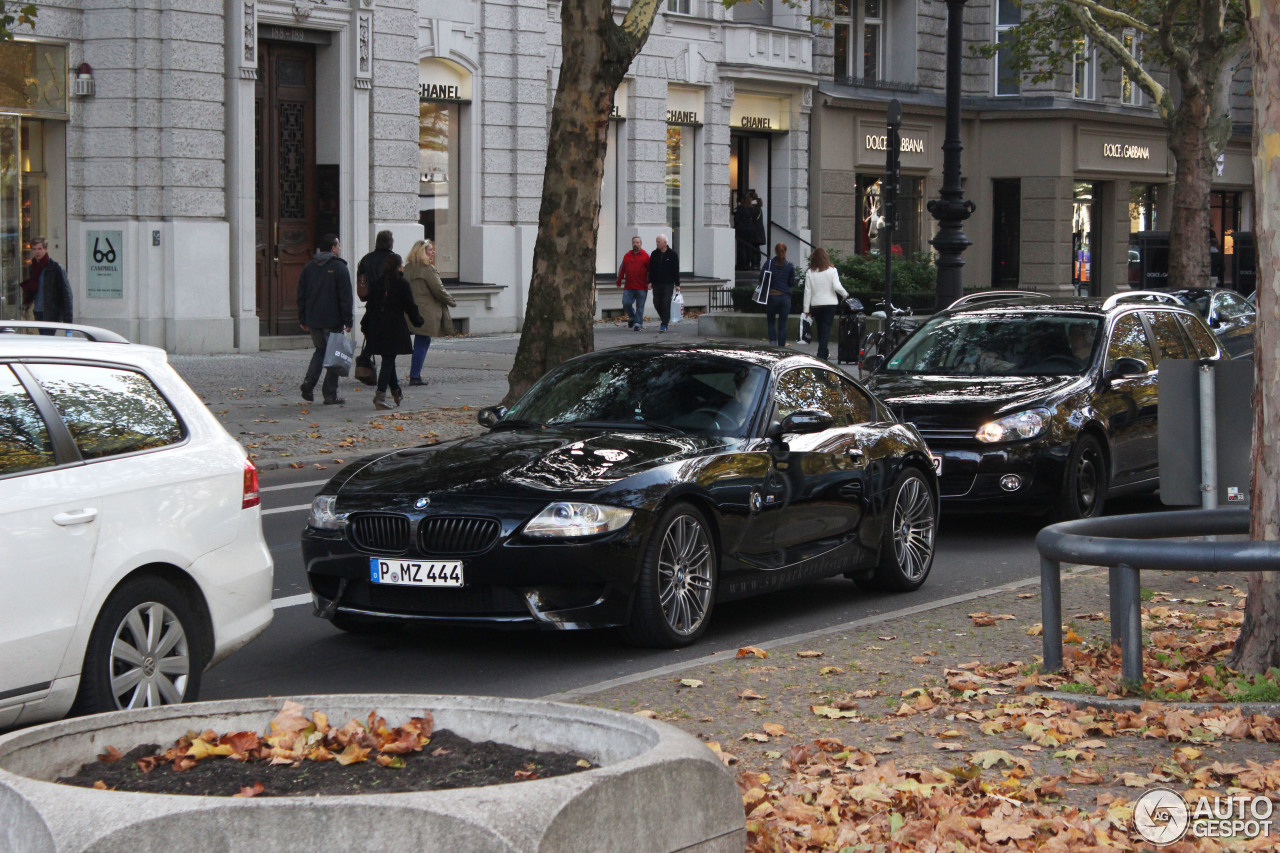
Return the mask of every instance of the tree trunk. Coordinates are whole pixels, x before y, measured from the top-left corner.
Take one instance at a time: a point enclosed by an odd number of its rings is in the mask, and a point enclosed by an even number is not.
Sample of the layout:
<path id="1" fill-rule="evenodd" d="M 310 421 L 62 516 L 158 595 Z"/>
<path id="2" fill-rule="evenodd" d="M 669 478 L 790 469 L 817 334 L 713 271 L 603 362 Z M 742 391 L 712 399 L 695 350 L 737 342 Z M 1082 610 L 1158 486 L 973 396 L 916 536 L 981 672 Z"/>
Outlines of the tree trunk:
<path id="1" fill-rule="evenodd" d="M 1169 287 L 1175 289 L 1205 286 L 1210 274 L 1209 259 L 1210 227 L 1209 204 L 1212 178 L 1213 158 L 1209 137 L 1212 100 L 1206 88 L 1196 86 L 1184 79 L 1180 104 L 1169 122 L 1170 149 L 1177 161 L 1173 188 L 1169 259 Z"/>
<path id="2" fill-rule="evenodd" d="M 1255 229 L 1258 253 L 1258 321 L 1256 326 L 1253 463 L 1251 539 L 1261 541 L 1280 540 L 1280 360 L 1277 356 L 1277 336 L 1280 332 L 1280 229 L 1280 4 L 1266 0 L 1252 0 L 1249 21 L 1253 50 L 1253 61 Z M 1260 673 L 1280 664 L 1280 572 L 1250 574 L 1244 622 L 1229 664 L 1245 672 Z"/>
<path id="3" fill-rule="evenodd" d="M 561 7 L 563 56 L 548 136 L 547 159 L 531 279 L 523 328 L 504 403 L 510 405 L 549 369 L 568 359 L 593 350 L 594 288 L 598 218 L 609 119 L 616 89 L 646 40 L 657 8 L 657 0 L 634 0 L 649 6 L 641 34 L 615 23 L 611 4 L 602 0 L 565 0 Z"/>

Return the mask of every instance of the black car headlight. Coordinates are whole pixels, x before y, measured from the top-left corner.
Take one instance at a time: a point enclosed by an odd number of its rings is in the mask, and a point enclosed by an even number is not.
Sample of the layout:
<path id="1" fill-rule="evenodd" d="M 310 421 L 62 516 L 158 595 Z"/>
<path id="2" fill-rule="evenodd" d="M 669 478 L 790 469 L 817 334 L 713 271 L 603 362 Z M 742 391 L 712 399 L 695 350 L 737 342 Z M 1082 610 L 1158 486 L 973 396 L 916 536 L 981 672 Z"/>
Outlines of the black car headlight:
<path id="1" fill-rule="evenodd" d="M 995 443 L 1036 438 L 1046 431 L 1050 422 L 1050 412 L 1042 409 L 1033 409 L 1004 417 L 985 424 L 977 431 L 975 438 L 982 443 Z"/>
<path id="2" fill-rule="evenodd" d="M 349 514 L 336 512 L 337 495 L 320 495 L 313 499 L 310 516 L 308 522 L 309 526 L 316 529 L 329 530 L 342 530 Z"/>
<path id="3" fill-rule="evenodd" d="M 626 525 L 634 513 L 631 509 L 585 503 L 558 501 L 548 505 L 526 524 L 523 533 L 528 536 L 539 538 L 565 538 L 597 535 L 616 530 Z"/>

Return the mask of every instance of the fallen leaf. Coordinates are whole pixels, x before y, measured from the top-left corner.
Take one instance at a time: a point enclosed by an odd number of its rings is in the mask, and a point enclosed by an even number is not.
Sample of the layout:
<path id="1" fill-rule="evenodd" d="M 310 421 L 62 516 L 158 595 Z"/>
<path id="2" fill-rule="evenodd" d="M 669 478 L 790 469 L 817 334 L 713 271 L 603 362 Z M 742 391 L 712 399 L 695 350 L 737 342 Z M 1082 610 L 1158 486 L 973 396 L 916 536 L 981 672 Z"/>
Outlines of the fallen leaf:
<path id="1" fill-rule="evenodd" d="M 105 752 L 97 756 L 99 761 L 105 763 L 111 763 L 119 760 L 124 755 L 115 746 L 107 746 Z"/>
<path id="2" fill-rule="evenodd" d="M 825 666 L 820 668 L 819 675 L 825 676 L 829 675 L 844 674 L 844 669 L 838 666 Z"/>
<path id="3" fill-rule="evenodd" d="M 1026 770 L 1030 770 L 1030 764 L 1024 759 L 1016 757 L 1004 750 L 992 749 L 972 754 L 969 760 L 971 764 L 980 765 L 985 769 L 989 769 L 998 764 L 1004 764 L 1010 767 L 1020 767 Z"/>
<path id="4" fill-rule="evenodd" d="M 784 725 L 773 723 L 765 723 L 762 727 L 765 732 L 771 736 L 777 737 L 787 734 L 787 731 Z"/>
<path id="5" fill-rule="evenodd" d="M 1030 599 L 1035 597 L 1036 593 L 1021 593 L 1017 595 L 1017 599 Z"/>
<path id="6" fill-rule="evenodd" d="M 798 658 L 817 658 L 823 656 L 825 652 L 813 650 L 804 650 L 796 653 Z"/>
<path id="7" fill-rule="evenodd" d="M 235 798 L 250 798 L 262 793 L 265 789 L 261 782 L 256 782 L 251 786 L 247 786 L 241 787 L 240 791 L 232 796 Z"/>
<path id="8" fill-rule="evenodd" d="M 760 694 L 750 688 L 746 688 L 736 694 L 740 700 L 764 700 L 768 698 Z"/>
<path id="9" fill-rule="evenodd" d="M 1035 833 L 1032 828 L 1024 823 L 1019 823 L 996 818 L 983 818 L 980 822 L 984 835 L 989 843 L 998 844 L 1010 840 L 1019 840 L 1031 838 Z"/>
<path id="10" fill-rule="evenodd" d="M 704 682 L 700 680 L 691 678 L 681 679 L 679 683 L 683 686 L 691 688 L 697 688 L 702 687 Z"/>
<path id="11" fill-rule="evenodd" d="M 634 715 L 644 717 L 649 719 L 653 719 L 657 717 L 657 713 L 655 711 L 648 709 L 644 709 L 639 711 L 634 712 Z"/>
<path id="12" fill-rule="evenodd" d="M 840 719 L 845 718 L 850 719 L 859 717 L 859 713 L 855 710 L 842 710 L 833 706 L 823 705 L 815 705 L 810 707 L 811 712 L 815 715 L 832 719 Z"/>
<path id="13" fill-rule="evenodd" d="M 768 653 L 760 648 L 753 646 L 746 646 L 738 649 L 735 657 L 740 658 L 754 656 L 761 659 L 768 658 Z"/>
<path id="14" fill-rule="evenodd" d="M 770 737 L 768 734 L 755 732 L 747 732 L 741 736 L 740 740 L 748 740 L 762 743 L 766 743 L 770 741 Z"/>
<path id="15" fill-rule="evenodd" d="M 592 766 L 591 762 L 585 759 L 580 759 L 576 762 L 576 766 L 582 768 L 589 768 Z"/>
<path id="16" fill-rule="evenodd" d="M 342 752 L 335 757 L 339 764 L 346 766 L 354 763 L 366 761 L 371 748 L 362 747 L 357 744 L 353 743 L 347 746 Z"/>
<path id="17" fill-rule="evenodd" d="M 102 790 L 106 790 L 109 788 L 104 781 L 100 780 L 96 780 L 92 786 L 95 789 Z"/>

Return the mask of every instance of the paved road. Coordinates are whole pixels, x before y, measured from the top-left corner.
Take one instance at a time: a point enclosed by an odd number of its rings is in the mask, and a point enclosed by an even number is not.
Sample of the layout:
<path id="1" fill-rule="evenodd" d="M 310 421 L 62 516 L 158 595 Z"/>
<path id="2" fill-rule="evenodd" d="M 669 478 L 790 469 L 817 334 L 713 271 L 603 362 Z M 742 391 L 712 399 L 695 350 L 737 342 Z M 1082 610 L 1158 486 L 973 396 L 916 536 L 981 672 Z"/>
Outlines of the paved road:
<path id="1" fill-rule="evenodd" d="M 866 594 L 844 579 L 832 579 L 765 597 L 723 605 L 715 613 L 708 634 L 693 648 L 675 651 L 635 649 L 624 644 L 611 632 L 517 632 L 436 627 L 372 637 L 347 636 L 311 614 L 299 546 L 299 532 L 305 524 L 310 500 L 322 481 L 315 469 L 286 469 L 262 472 L 264 529 L 276 563 L 276 619 L 265 635 L 205 675 L 202 698 L 213 699 L 268 695 L 363 692 L 429 692 L 534 697 L 561 692 L 746 645 L 841 624 L 861 618 L 1035 576 L 1039 565 L 1033 542 L 1038 523 L 1006 517 L 944 519 L 933 572 L 925 586 L 912 595 Z M 1159 500 L 1148 497 L 1114 502 L 1115 513 L 1159 510 Z"/>

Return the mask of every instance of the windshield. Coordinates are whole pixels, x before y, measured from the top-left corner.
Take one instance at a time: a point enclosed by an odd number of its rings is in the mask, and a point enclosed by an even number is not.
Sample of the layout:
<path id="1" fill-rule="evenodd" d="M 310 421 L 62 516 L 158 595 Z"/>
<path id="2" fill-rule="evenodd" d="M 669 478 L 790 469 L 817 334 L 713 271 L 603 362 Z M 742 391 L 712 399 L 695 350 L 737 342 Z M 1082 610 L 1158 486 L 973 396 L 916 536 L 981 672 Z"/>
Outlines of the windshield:
<path id="1" fill-rule="evenodd" d="M 549 425 L 576 423 L 641 428 L 645 425 L 694 433 L 743 436 L 769 374 L 765 368 L 728 359 L 691 353 L 639 354 L 626 351 L 614 357 L 594 358 L 563 365 L 539 380 L 508 412 L 503 420 L 515 419 Z"/>
<path id="2" fill-rule="evenodd" d="M 943 317 L 932 320 L 911 338 L 889 360 L 883 370 L 890 373 L 924 373 L 937 375 L 985 376 L 1073 375 L 1083 373 L 1092 362 L 1101 322 L 1097 318 L 1066 315 L 982 315 Z"/>

